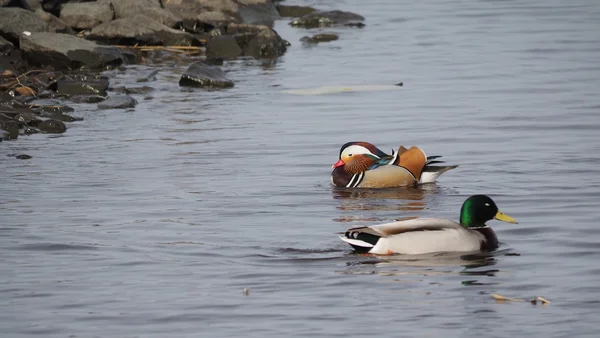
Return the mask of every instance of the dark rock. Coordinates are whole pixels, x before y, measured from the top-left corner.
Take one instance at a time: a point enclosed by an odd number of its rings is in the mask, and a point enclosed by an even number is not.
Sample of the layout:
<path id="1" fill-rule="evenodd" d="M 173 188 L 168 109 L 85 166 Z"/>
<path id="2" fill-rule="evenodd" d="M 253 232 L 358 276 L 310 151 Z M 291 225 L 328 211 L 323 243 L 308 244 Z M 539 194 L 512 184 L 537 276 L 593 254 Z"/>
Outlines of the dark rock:
<path id="1" fill-rule="evenodd" d="M 58 17 L 60 16 L 60 11 L 63 5 L 67 3 L 83 2 L 87 2 L 91 0 L 39 0 L 42 4 L 42 9 L 47 12 L 48 12 Z"/>
<path id="2" fill-rule="evenodd" d="M 215 11 L 203 11 L 195 17 L 197 23 L 204 25 L 209 26 L 208 29 L 217 27 L 221 27 L 225 26 L 230 23 L 235 23 L 241 21 L 231 16 L 221 12 Z"/>
<path id="3" fill-rule="evenodd" d="M 33 12 L 19 8 L 13 7 L 1 8 L 0 9 L 0 34 L 5 38 L 17 46 L 20 38 L 24 31 L 31 32 L 47 32 L 49 29 L 48 23 L 44 21 Z"/>
<path id="4" fill-rule="evenodd" d="M 206 58 L 203 62 L 208 65 L 212 65 L 219 66 L 223 65 L 224 61 L 222 58 Z"/>
<path id="5" fill-rule="evenodd" d="M 118 96 L 112 96 L 97 105 L 99 109 L 120 109 L 133 108 L 138 102 L 132 97 L 128 95 L 120 95 Z"/>
<path id="6" fill-rule="evenodd" d="M 242 55 L 243 55 L 243 51 L 238 44 L 235 37 L 230 35 L 223 35 L 221 36 L 216 36 L 209 40 L 206 46 L 206 54 L 207 58 L 234 59 Z"/>
<path id="7" fill-rule="evenodd" d="M 69 98 L 69 100 L 75 103 L 96 103 L 104 101 L 106 98 L 105 96 L 97 95 L 74 95 Z"/>
<path id="8" fill-rule="evenodd" d="M 252 39 L 248 43 L 244 48 L 244 56 L 251 56 L 255 58 L 274 58 L 283 55 L 287 49 L 286 44 L 274 30 L 269 28 L 261 31 Z"/>
<path id="9" fill-rule="evenodd" d="M 198 87 L 205 88 L 216 88 L 220 89 L 225 88 L 230 88 L 234 86 L 234 82 L 227 78 L 222 70 L 215 66 L 211 66 L 200 62 L 196 62 L 191 64 L 181 78 L 179 82 L 180 86 Z"/>
<path id="10" fill-rule="evenodd" d="M 30 9 L 28 5 L 27 1 L 19 0 L 0 0 L 0 7 L 19 7 L 25 9 Z"/>
<path id="11" fill-rule="evenodd" d="M 51 33 L 33 33 L 29 36 L 22 35 L 20 41 L 21 50 L 25 53 L 24 57 L 32 64 L 45 65 L 51 65 L 56 68 L 60 69 L 65 68 L 78 68 L 82 66 L 86 66 L 90 68 L 100 68 L 109 65 L 120 65 L 123 61 L 122 54 L 118 48 L 105 46 L 101 46 L 95 43 L 78 37 L 65 34 Z"/>
<path id="12" fill-rule="evenodd" d="M 36 15 L 48 24 L 48 31 L 53 32 L 59 33 L 74 34 L 74 32 L 65 22 L 53 15 L 40 9 L 35 11 Z"/>
<path id="13" fill-rule="evenodd" d="M 36 127 L 40 122 L 41 124 L 42 120 L 38 118 L 35 114 L 31 113 L 24 112 L 17 115 L 16 115 L 14 119 L 20 123 L 20 127 L 29 126 Z"/>
<path id="14" fill-rule="evenodd" d="M 201 13 L 210 11 L 223 13 L 235 20 L 230 22 L 238 22 L 252 24 L 262 24 L 272 26 L 273 22 L 280 17 L 272 0 L 161 0 L 164 8 L 180 16 L 185 20 L 195 20 L 197 15 Z"/>
<path id="15" fill-rule="evenodd" d="M 273 58 L 283 55 L 287 49 L 286 43 L 274 30 L 269 27 L 262 25 L 230 24 L 227 28 L 226 34 L 235 34 L 236 40 L 238 44 L 242 49 L 245 56 L 251 56 L 255 58 Z"/>
<path id="16" fill-rule="evenodd" d="M 87 2 L 83 3 L 68 3 L 63 6 L 61 10 L 60 17 L 69 27 L 82 30 L 85 29 L 90 29 L 102 23 L 112 21 L 115 15 L 110 3 L 104 2 Z"/>
<path id="17" fill-rule="evenodd" d="M 34 11 L 39 10 L 37 9 L 42 9 L 41 1 L 39 0 L 24 0 L 20 1 L 24 4 L 23 8 L 28 9 Z"/>
<path id="18" fill-rule="evenodd" d="M 7 139 L 15 139 L 18 137 L 19 133 L 19 124 L 17 121 L 10 119 L 9 120 L 5 119 L 0 119 L 0 130 L 5 130 L 8 134 L 8 138 L 4 137 L 2 138 Z"/>
<path id="19" fill-rule="evenodd" d="M 146 16 L 171 28 L 177 27 L 183 20 L 180 16 L 173 14 L 173 13 L 162 8 L 159 0 L 100 0 L 99 3 L 109 4 L 113 6 L 115 14 L 115 18 L 118 19 L 132 17 L 139 14 Z"/>
<path id="20" fill-rule="evenodd" d="M 58 112 L 45 111 L 40 114 L 41 117 L 43 117 L 64 122 L 68 122 L 81 121 L 84 119 L 81 117 L 73 116 L 59 112 Z"/>
<path id="21" fill-rule="evenodd" d="M 280 16 L 272 0 L 257 1 L 255 0 L 238 0 L 239 6 L 239 15 L 241 18 L 243 23 L 250 24 L 272 26 L 275 20 L 280 19 Z"/>
<path id="22" fill-rule="evenodd" d="M 4 53 L 14 48 L 14 46 L 10 41 L 6 40 L 0 36 L 0 53 Z M 0 68 L 0 71 L 5 70 Z"/>
<path id="23" fill-rule="evenodd" d="M 112 44 L 127 45 L 133 45 L 137 44 L 146 45 L 164 45 L 187 46 L 199 46 L 200 42 L 192 35 L 188 33 L 170 28 L 144 15 L 137 15 L 129 18 L 118 19 L 111 22 L 102 24 L 94 28 L 88 37 L 89 39 L 101 41 Z"/>
<path id="24" fill-rule="evenodd" d="M 281 17 L 291 17 L 298 18 L 312 13 L 316 11 L 314 8 L 305 6 L 287 5 L 278 5 L 277 8 Z"/>
<path id="25" fill-rule="evenodd" d="M 67 129 L 65 124 L 61 121 L 56 120 L 52 119 L 48 119 L 48 120 L 43 121 L 39 124 L 37 128 L 41 131 L 45 133 L 51 133 L 55 134 L 64 133 Z"/>
<path id="26" fill-rule="evenodd" d="M 27 126 L 23 128 L 23 134 L 26 135 L 35 134 L 40 132 L 40 130 L 36 128 Z"/>
<path id="27" fill-rule="evenodd" d="M 14 157 L 17 159 L 25 160 L 27 159 L 31 159 L 32 157 L 31 155 L 23 154 L 19 154 Z"/>
<path id="28" fill-rule="evenodd" d="M 10 134 L 9 132 L 3 129 L 0 129 L 0 142 L 4 140 L 9 140 L 11 139 Z M 1 124 L 1 120 L 0 122 Z"/>
<path id="29" fill-rule="evenodd" d="M 141 87 L 137 87 L 125 88 L 125 91 L 123 91 L 127 94 L 137 94 L 142 95 L 147 94 L 154 91 L 154 88 L 147 86 L 143 86 Z"/>
<path id="30" fill-rule="evenodd" d="M 312 37 L 304 37 L 299 40 L 305 42 L 309 43 L 313 43 L 326 42 L 338 40 L 339 38 L 336 34 L 324 33 L 320 33 L 322 34 L 317 34 Z"/>
<path id="31" fill-rule="evenodd" d="M 293 20 L 290 24 L 292 26 L 308 28 L 325 27 L 339 25 L 348 25 L 361 23 L 363 26 L 362 21 L 366 19 L 362 16 L 351 12 L 347 12 L 336 10 L 332 11 L 317 11 L 306 15 L 298 19 Z"/>
<path id="32" fill-rule="evenodd" d="M 106 95 L 106 92 L 109 86 L 109 81 L 105 78 L 101 78 L 97 79 L 80 79 L 72 80 L 62 79 L 58 80 L 57 85 L 57 92 L 62 93 L 69 95 Z"/>

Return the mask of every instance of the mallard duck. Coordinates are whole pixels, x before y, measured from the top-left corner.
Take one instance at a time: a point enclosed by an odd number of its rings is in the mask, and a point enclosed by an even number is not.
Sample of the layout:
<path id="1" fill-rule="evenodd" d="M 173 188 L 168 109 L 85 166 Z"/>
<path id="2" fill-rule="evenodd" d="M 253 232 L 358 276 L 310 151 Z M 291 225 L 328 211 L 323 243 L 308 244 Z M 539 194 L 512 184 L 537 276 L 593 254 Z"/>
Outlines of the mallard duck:
<path id="1" fill-rule="evenodd" d="M 407 186 L 422 183 L 434 183 L 440 175 L 449 170 L 457 167 L 457 165 L 449 166 L 432 166 L 443 161 L 435 160 L 442 156 L 433 156 L 427 157 L 423 150 L 415 146 L 408 148 L 400 146 L 397 152 L 392 151 L 391 156 L 385 153 L 369 142 L 348 142 L 341 147 L 339 159 L 332 167 L 331 181 L 333 185 L 340 187 L 357 188 L 389 188 Z"/>
<path id="2" fill-rule="evenodd" d="M 460 224 L 446 219 L 419 218 L 366 227 L 351 228 L 339 237 L 349 244 L 359 253 L 384 254 L 421 254 L 437 252 L 451 252 L 490 251 L 498 248 L 498 240 L 495 232 L 484 222 L 494 219 L 515 224 L 517 223 L 515 219 L 499 211 L 494 201 L 486 195 L 475 195 L 470 197 L 463 203 L 460 214 Z"/>

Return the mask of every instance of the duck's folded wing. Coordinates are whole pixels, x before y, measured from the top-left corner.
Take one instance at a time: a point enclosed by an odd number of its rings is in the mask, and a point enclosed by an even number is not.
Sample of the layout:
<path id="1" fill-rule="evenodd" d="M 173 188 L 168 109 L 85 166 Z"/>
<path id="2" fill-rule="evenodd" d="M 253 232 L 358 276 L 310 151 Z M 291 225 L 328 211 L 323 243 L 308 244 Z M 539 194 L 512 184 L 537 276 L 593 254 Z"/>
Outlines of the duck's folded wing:
<path id="1" fill-rule="evenodd" d="M 462 227 L 457 223 L 449 220 L 430 218 L 417 218 L 414 219 L 399 221 L 378 225 L 368 227 L 371 231 L 383 237 L 386 237 L 403 233 L 417 231 L 432 231 L 448 229 L 455 229 L 458 227 Z M 364 232 L 369 230 L 360 230 Z M 357 229 L 363 229 L 362 227 Z"/>
<path id="2" fill-rule="evenodd" d="M 387 238 L 395 235 L 424 232 L 429 231 L 440 231 L 448 229 L 462 229 L 459 224 L 448 220 L 428 218 L 419 218 L 415 219 L 400 221 L 373 226 L 352 228 L 347 230 L 340 238 L 351 245 L 354 249 L 360 252 L 367 252 L 376 246 L 380 238 Z"/>
<path id="3" fill-rule="evenodd" d="M 427 162 L 427 156 L 423 150 L 415 146 L 413 146 L 407 149 L 400 145 L 394 164 L 405 168 L 410 171 L 417 181 L 419 180 L 423 169 Z"/>

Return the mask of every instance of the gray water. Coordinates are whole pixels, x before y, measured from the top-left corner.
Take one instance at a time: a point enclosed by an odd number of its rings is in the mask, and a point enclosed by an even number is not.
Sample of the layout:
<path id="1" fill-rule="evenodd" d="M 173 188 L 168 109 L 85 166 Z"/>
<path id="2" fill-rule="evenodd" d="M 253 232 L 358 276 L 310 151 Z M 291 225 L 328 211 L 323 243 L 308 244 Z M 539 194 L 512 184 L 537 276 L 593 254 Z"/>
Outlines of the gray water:
<path id="1" fill-rule="evenodd" d="M 299 2 L 320 8 L 351 10 L 367 17 L 365 29 L 338 28 L 306 30 L 289 27 L 283 19 L 274 28 L 293 45 L 275 64 L 242 59 L 223 66 L 237 86 L 224 92 L 179 89 L 176 81 L 186 65 L 131 66 L 126 72 L 111 72 L 113 86 L 136 86 L 135 78 L 160 68 L 152 99 L 144 100 L 132 111 L 97 111 L 93 105 L 73 105 L 86 120 L 70 124 L 67 132 L 59 136 L 36 134 L 0 144 L 0 284 L 0 331 L 3 337 L 313 337 L 317 336 L 450 337 L 483 336 L 593 337 L 599 333 L 600 282 L 599 250 L 600 150 L 600 4 L 596 1 L 349 1 Z M 504 245 L 495 254 L 470 256 L 450 255 L 372 257 L 356 255 L 335 234 L 352 226 L 381 223 L 404 217 L 420 216 L 456 219 L 464 198 L 477 192 L 491 195 L 502 210 L 520 222 L 516 225 L 490 221 Z M 387 191 L 350 192 L 331 188 L 328 175 L 343 143 L 354 140 L 368 140 L 385 150 L 412 143 L 461 167 L 443 175 L 436 185 Z M 325 86 L 389 85 L 402 81 L 405 87 L 395 91 L 359 91 L 318 95 L 293 95 L 282 91 Z M 311 47 L 301 45 L 299 38 L 319 32 L 337 32 L 341 40 Z M 552 301 L 549 305 L 494 301 L 492 293 L 528 299 L 539 295 Z M 7 154 L 31 154 L 31 160 L 17 160 Z"/>

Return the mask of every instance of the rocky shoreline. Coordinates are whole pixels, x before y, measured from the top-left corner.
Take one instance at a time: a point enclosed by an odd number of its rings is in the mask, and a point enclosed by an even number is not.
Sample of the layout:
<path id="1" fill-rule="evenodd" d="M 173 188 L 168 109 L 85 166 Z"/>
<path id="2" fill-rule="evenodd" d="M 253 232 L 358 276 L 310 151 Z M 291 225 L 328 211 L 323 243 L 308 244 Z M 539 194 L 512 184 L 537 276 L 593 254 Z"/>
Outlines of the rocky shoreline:
<path id="1" fill-rule="evenodd" d="M 0 123 L 0 141 L 17 139 L 21 135 L 37 133 L 64 133 L 71 122 L 82 120 L 68 103 L 96 104 L 98 109 L 131 109 L 138 103 L 130 94 L 146 94 L 154 89 L 147 86 L 132 88 L 112 88 L 108 77 L 101 73 L 106 70 L 115 69 L 126 72 L 127 66 L 133 64 L 156 63 L 169 55 L 179 55 L 189 62 L 188 70 L 180 77 L 179 85 L 216 90 L 224 90 L 235 85 L 218 66 L 242 56 L 260 59 L 274 59 L 283 55 L 290 44 L 272 28 L 275 21 L 284 18 L 293 18 L 289 24 L 301 28 L 328 27 L 334 26 L 363 27 L 365 18 L 355 13 L 339 11 L 320 11 L 312 7 L 288 5 L 270 0 L 85 0 L 0 0 Z M 337 35 L 326 33 L 300 39 L 304 43 L 319 43 L 337 40 Z M 155 73 L 137 82 L 151 81 Z"/>

